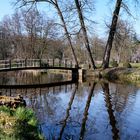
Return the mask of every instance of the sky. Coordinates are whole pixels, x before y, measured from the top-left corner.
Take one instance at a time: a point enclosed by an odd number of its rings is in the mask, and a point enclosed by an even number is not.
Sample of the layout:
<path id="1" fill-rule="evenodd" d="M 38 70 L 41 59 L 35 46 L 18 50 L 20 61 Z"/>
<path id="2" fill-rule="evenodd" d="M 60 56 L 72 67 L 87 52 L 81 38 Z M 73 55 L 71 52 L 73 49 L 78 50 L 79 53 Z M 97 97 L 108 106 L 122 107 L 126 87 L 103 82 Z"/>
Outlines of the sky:
<path id="1" fill-rule="evenodd" d="M 113 11 L 113 3 L 114 5 L 113 1 L 110 5 L 108 2 L 110 0 L 95 0 L 95 14 L 93 18 L 95 18 L 97 23 L 95 26 L 95 30 L 100 36 L 104 36 L 105 32 L 104 28 L 105 26 L 105 21 L 108 21 L 110 19 L 111 15 L 111 11 Z M 13 6 L 11 2 L 14 2 L 14 0 L 1 0 L 0 9 L 1 13 L 0 11 L 0 22 L 4 16 L 6 15 L 10 15 L 15 12 L 14 11 L 16 7 Z M 140 18 L 139 19 L 133 19 L 128 16 L 127 17 L 125 13 L 123 16 L 123 18 L 128 20 L 132 22 L 135 30 L 138 35 L 139 37 L 140 35 Z M 130 9 L 132 10 L 132 13 L 136 13 L 136 9 L 132 8 L 134 9 Z M 42 6 L 42 10 L 45 11 L 45 6 Z M 139 13 L 139 18 L 140 16 L 140 15 Z"/>
<path id="2" fill-rule="evenodd" d="M 10 4 L 11 2 L 11 0 L 1 0 L 0 9 L 1 13 L 0 11 L 0 21 L 2 19 L 4 15 L 8 15 L 13 13 L 14 11 L 14 7 Z"/>

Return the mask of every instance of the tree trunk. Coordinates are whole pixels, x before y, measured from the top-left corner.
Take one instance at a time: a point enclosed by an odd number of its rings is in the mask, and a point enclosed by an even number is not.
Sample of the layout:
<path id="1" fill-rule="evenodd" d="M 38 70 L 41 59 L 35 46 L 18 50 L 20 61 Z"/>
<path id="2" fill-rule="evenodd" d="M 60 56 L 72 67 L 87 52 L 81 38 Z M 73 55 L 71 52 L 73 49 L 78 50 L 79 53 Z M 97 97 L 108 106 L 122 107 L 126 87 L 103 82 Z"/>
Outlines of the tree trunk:
<path id="1" fill-rule="evenodd" d="M 71 39 L 71 38 L 67 29 L 67 28 L 63 15 L 57 2 L 57 0 L 55 0 L 55 5 L 54 5 L 57 10 L 59 16 L 63 25 L 64 30 L 67 38 L 72 51 L 76 65 L 76 67 L 79 67 L 77 58 L 72 44 Z"/>
<path id="2" fill-rule="evenodd" d="M 81 8 L 79 1 L 80 0 L 75 0 L 75 3 L 79 17 L 79 22 L 80 20 L 81 27 L 83 34 L 84 38 L 84 42 L 88 52 L 90 60 L 92 64 L 92 66 L 95 70 L 96 68 L 92 55 L 89 43 L 87 32 L 85 25 L 83 16 Z"/>
<path id="3" fill-rule="evenodd" d="M 114 37 L 116 30 L 117 23 L 118 19 L 121 6 L 122 0 L 117 0 L 116 3 L 115 9 L 113 13 L 112 21 L 109 34 L 107 42 L 104 53 L 103 61 L 102 66 L 104 69 L 109 67 L 109 63 L 111 51 L 114 38 Z"/>

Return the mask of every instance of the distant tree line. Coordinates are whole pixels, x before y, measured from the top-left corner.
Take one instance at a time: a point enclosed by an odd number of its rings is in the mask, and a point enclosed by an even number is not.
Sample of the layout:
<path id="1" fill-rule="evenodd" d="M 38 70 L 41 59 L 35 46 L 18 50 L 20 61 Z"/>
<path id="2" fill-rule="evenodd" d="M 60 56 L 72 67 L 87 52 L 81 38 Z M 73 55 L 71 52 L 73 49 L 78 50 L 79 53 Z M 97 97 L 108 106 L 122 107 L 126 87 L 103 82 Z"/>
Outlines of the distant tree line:
<path id="1" fill-rule="evenodd" d="M 89 35 L 89 29 L 94 25 L 94 21 L 91 20 L 90 16 L 91 12 L 93 15 L 94 6 L 94 2 L 91 0 L 72 0 L 65 1 L 57 0 L 15 0 L 16 6 L 21 7 L 11 16 L 5 16 L 0 23 L 0 59 L 16 59 L 14 58 L 22 59 L 29 58 L 33 59 L 50 58 L 66 59 L 70 59 L 74 61 L 77 67 L 81 64 L 91 64 L 92 68 L 96 69 L 96 64 L 102 62 L 102 68 L 106 68 L 109 67 L 109 62 L 113 60 L 117 61 L 118 63 L 126 61 L 133 61 L 138 62 L 140 58 L 139 57 L 140 43 L 138 38 L 133 28 L 132 24 L 125 20 L 122 20 L 120 16 L 119 17 L 121 6 L 130 14 L 129 10 L 126 3 L 121 0 L 116 0 L 116 3 L 112 17 L 112 22 L 107 25 L 108 34 L 108 38 L 103 38 L 99 37 L 95 32 Z M 45 2 L 54 9 L 53 10 L 58 17 L 57 22 L 51 17 L 44 13 L 39 11 L 36 7 L 39 2 Z M 138 2 L 137 0 L 134 2 Z"/>

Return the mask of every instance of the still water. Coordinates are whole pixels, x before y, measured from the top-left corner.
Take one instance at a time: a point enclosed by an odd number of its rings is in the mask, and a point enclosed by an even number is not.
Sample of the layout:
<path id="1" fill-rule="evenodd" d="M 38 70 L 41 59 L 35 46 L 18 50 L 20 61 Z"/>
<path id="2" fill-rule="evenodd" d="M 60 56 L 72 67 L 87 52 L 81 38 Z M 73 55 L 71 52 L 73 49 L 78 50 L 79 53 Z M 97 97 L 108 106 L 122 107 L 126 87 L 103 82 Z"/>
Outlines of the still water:
<path id="1" fill-rule="evenodd" d="M 100 81 L 95 83 L 93 79 L 91 81 L 75 83 L 65 85 L 61 85 L 54 87 L 33 88 L 23 89 L 7 89 L 1 88 L 0 90 L 1 94 L 4 94 L 14 96 L 21 93 L 26 101 L 28 107 L 33 108 L 36 114 L 39 121 L 39 127 L 44 136 L 48 140 L 83 140 L 114 140 L 118 139 L 125 140 L 140 140 L 140 88 L 132 85 L 111 83 Z M 0 84 L 6 85 L 7 84 L 33 84 L 55 82 L 63 81 L 68 80 L 65 76 L 60 75 L 48 74 L 39 73 L 37 74 L 22 72 L 18 72 L 14 73 L 10 72 L 7 74 L 9 75 L 0 73 Z"/>

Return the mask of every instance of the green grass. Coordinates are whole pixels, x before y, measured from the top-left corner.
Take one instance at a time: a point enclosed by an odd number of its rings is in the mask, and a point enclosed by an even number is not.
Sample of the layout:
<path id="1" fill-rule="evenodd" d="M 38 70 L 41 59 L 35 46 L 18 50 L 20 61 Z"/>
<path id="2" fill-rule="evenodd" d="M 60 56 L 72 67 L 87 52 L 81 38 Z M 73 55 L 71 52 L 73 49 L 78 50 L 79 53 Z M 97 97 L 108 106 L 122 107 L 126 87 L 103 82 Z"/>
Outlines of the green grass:
<path id="1" fill-rule="evenodd" d="M 25 108 L 26 107 L 20 107 L 16 109 L 12 109 L 4 106 L 0 106 L 0 138 L 1 140 L 6 138 L 6 140 L 10 139 L 13 140 L 25 140 L 29 139 L 38 140 L 42 140 L 44 139 L 42 135 L 40 133 L 38 129 L 38 123 L 34 113 L 33 110 Z"/>
<path id="2" fill-rule="evenodd" d="M 140 63 L 130 63 L 133 69 L 134 68 L 140 68 Z M 123 67 L 123 63 L 119 63 L 119 67 Z"/>
<path id="3" fill-rule="evenodd" d="M 116 68 L 104 70 L 102 73 L 103 78 L 105 78 L 109 80 L 117 80 L 125 83 L 129 83 L 134 84 L 138 86 L 140 86 L 140 67 L 138 68 L 131 68 L 133 69 L 127 68 Z"/>
<path id="4" fill-rule="evenodd" d="M 133 68 L 140 68 L 140 63 L 129 63 L 131 64 Z"/>

